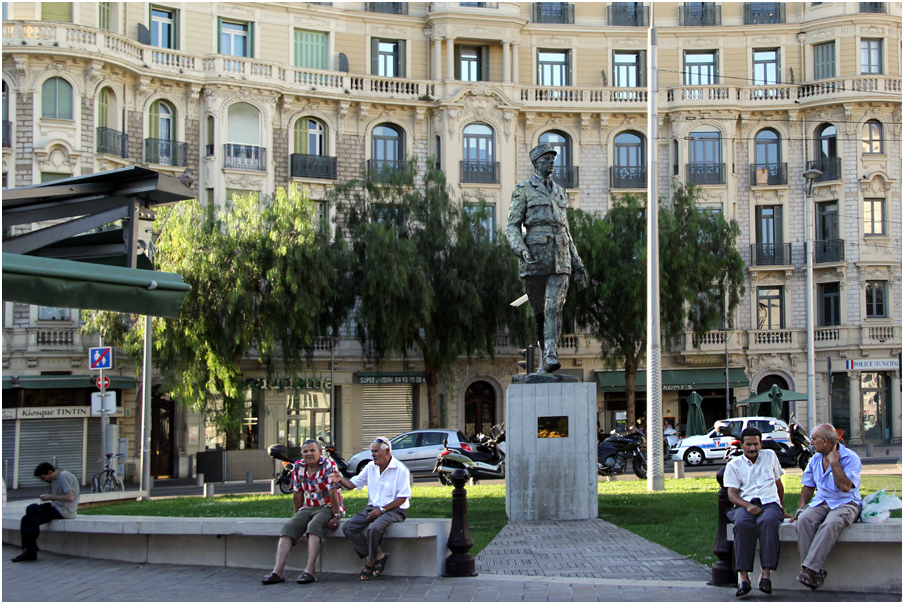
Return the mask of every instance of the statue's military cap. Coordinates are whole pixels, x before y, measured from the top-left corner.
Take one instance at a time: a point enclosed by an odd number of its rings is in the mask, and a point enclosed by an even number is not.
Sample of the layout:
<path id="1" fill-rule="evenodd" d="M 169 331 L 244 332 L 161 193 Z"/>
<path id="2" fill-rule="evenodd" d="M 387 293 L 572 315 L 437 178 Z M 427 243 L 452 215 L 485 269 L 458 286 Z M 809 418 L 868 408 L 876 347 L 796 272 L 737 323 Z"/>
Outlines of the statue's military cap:
<path id="1" fill-rule="evenodd" d="M 532 149 L 529 154 L 531 161 L 534 162 L 541 156 L 550 153 L 557 154 L 556 150 L 548 143 L 541 143 Z"/>

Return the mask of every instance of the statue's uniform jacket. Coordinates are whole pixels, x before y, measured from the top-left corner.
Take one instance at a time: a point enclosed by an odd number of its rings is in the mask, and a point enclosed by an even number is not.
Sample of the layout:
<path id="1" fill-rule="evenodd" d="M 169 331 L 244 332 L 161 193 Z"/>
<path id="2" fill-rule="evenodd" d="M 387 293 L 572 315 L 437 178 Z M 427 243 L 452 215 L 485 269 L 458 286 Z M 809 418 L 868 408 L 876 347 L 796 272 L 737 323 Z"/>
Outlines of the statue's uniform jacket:
<path id="1" fill-rule="evenodd" d="M 583 267 L 574 245 L 567 222 L 567 200 L 565 189 L 554 183 L 550 193 L 543 180 L 535 174 L 528 180 L 517 185 L 513 193 L 506 230 L 507 239 L 519 258 L 519 273 L 521 277 L 557 274 L 568 274 Z M 527 264 L 521 256 L 526 248 L 535 262 Z M 527 232 L 522 236 L 522 223 Z"/>

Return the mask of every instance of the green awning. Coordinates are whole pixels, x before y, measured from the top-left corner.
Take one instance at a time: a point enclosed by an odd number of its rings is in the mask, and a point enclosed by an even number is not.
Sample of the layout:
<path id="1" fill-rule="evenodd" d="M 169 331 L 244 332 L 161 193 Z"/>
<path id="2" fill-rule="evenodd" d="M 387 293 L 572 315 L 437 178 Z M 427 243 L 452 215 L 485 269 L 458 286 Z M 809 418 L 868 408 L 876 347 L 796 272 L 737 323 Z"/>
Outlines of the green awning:
<path id="1" fill-rule="evenodd" d="M 40 375 L 36 376 L 3 376 L 3 389 L 13 388 L 36 389 L 96 388 L 95 380 L 99 375 Z M 112 376 L 106 373 L 105 377 L 109 377 L 110 381 L 109 389 L 136 389 L 137 381 L 135 377 Z"/>
<path id="2" fill-rule="evenodd" d="M 178 274 L 118 267 L 16 254 L 2 253 L 3 299 L 44 306 L 107 310 L 154 316 L 173 317 L 177 316 L 183 300 L 191 288 Z"/>
<path id="3" fill-rule="evenodd" d="M 663 391 L 690 390 L 706 388 L 724 388 L 726 384 L 724 369 L 690 369 L 686 370 L 663 370 L 662 375 Z M 597 376 L 601 390 L 605 392 L 621 392 L 625 390 L 625 371 L 598 371 Z M 729 388 L 749 388 L 750 382 L 742 368 L 729 368 Z M 646 370 L 638 370 L 636 378 L 636 391 L 646 391 Z"/>
<path id="4" fill-rule="evenodd" d="M 736 404 L 740 405 L 752 403 L 771 403 L 770 391 L 767 391 L 741 401 L 738 401 Z M 783 401 L 803 401 L 807 400 L 806 394 L 784 389 L 780 389 Z"/>

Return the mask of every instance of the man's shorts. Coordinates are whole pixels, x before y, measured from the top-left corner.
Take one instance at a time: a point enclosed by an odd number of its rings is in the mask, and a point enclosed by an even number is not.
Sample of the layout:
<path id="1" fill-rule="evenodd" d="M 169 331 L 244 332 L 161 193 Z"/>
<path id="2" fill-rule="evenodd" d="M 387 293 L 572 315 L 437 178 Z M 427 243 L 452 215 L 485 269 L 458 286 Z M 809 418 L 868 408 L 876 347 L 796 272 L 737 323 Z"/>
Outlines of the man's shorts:
<path id="1" fill-rule="evenodd" d="M 297 512 L 293 516 L 283 527 L 279 536 L 287 536 L 291 538 L 294 546 L 300 538 L 306 534 L 314 535 L 322 539 L 333 514 L 331 506 L 320 506 L 322 507 L 302 508 Z"/>

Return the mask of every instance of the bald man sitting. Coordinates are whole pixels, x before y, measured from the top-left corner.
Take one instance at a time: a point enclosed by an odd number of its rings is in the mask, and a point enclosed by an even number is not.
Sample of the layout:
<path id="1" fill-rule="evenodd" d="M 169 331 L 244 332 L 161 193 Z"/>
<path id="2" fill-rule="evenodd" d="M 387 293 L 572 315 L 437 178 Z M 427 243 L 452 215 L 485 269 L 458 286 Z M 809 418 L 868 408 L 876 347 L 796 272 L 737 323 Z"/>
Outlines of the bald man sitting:
<path id="1" fill-rule="evenodd" d="M 839 443 L 836 430 L 831 424 L 823 424 L 816 427 L 811 436 L 811 443 L 816 452 L 804 471 L 798 509 L 794 519 L 798 524 L 798 544 L 802 567 L 798 581 L 814 590 L 822 585 L 827 575 L 823 565 L 842 529 L 857 520 L 861 511 L 862 501 L 859 491 L 861 466 L 860 458 L 852 451 Z"/>

